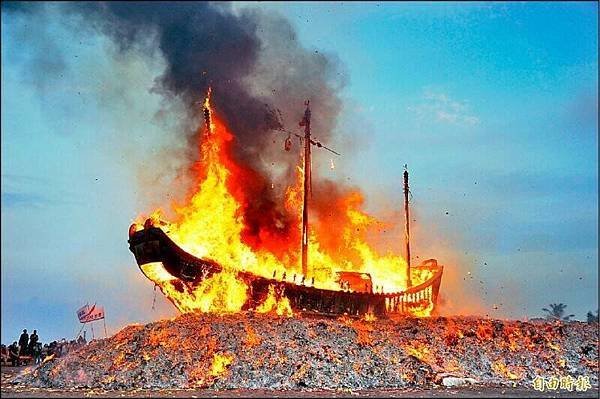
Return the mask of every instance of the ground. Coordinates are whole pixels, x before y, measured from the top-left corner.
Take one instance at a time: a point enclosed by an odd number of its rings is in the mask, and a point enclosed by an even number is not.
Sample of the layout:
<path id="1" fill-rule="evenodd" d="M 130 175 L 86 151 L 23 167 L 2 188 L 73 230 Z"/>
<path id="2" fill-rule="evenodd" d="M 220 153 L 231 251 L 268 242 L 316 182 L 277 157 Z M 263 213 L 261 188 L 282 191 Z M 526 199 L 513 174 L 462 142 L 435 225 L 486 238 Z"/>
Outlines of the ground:
<path id="1" fill-rule="evenodd" d="M 586 392 L 570 392 L 566 391 L 540 392 L 536 391 L 531 388 L 496 386 L 479 386 L 464 388 L 415 389 L 365 390 L 358 391 L 328 390 L 308 390 L 304 391 L 296 390 L 230 390 L 196 389 L 175 390 L 171 389 L 144 389 L 117 391 L 113 390 L 89 389 L 66 389 L 36 388 L 10 384 L 10 380 L 19 373 L 32 366 L 18 367 L 2 366 L 1 371 L 2 376 L 1 393 L 2 398 L 21 398 L 30 397 L 53 398 L 64 398 L 87 397 L 93 398 L 124 397 L 190 397 L 194 398 L 245 397 L 332 397 L 336 398 L 345 397 L 397 397 L 401 398 L 416 397 L 420 398 L 431 397 L 443 398 L 494 397 L 530 398 L 539 397 L 568 398 L 572 397 L 583 398 L 599 398 L 599 389 L 593 389 Z"/>
<path id="2" fill-rule="evenodd" d="M 2 373 L 2 397 L 165 397 L 382 397 L 598 397 L 598 325 L 576 322 L 491 320 L 465 317 L 419 319 L 415 318 L 368 320 L 341 317 L 336 319 L 322 318 L 284 317 L 249 313 L 231 315 L 187 314 L 171 319 L 127 326 L 111 337 L 96 340 L 59 358 L 48 357 L 39 367 L 5 368 Z M 564 389 L 570 384 L 571 388 L 588 389 L 582 392 Z M 544 392 L 533 389 L 540 384 Z"/>

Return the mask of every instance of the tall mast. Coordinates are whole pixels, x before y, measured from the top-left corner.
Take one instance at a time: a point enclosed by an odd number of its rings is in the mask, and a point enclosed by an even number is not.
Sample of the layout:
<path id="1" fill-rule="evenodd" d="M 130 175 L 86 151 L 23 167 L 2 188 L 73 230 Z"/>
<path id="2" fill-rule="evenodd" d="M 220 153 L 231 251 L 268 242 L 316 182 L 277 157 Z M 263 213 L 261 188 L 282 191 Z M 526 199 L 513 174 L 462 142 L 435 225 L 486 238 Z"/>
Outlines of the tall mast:
<path id="1" fill-rule="evenodd" d="M 311 113 L 308 99 L 305 102 L 306 107 L 304 115 L 299 125 L 304 128 L 304 135 L 289 131 L 280 126 L 277 130 L 289 134 L 288 139 L 293 135 L 303 140 L 304 146 L 304 156 L 303 163 L 304 169 L 303 205 L 302 216 L 302 237 L 301 241 L 302 263 L 302 274 L 306 277 L 308 273 L 308 253 L 309 231 L 309 216 L 308 212 L 309 202 L 308 204 L 309 195 L 312 195 L 312 182 L 311 145 L 324 149 L 336 155 L 341 155 L 334 150 L 311 138 Z M 287 143 L 285 149 L 289 150 Z"/>
<path id="2" fill-rule="evenodd" d="M 307 99 L 305 114 L 299 126 L 304 126 L 304 182 L 303 205 L 302 228 L 302 274 L 306 277 L 308 270 L 308 238 L 309 233 L 308 218 L 308 196 L 311 189 L 311 137 L 310 124 L 311 112 L 309 106 L 309 102 Z"/>
<path id="3" fill-rule="evenodd" d="M 405 163 L 404 178 L 404 197 L 405 219 L 405 240 L 406 246 L 407 268 L 407 273 L 406 278 L 408 287 L 412 286 L 411 277 L 411 266 L 410 243 L 410 232 L 409 223 L 410 219 L 409 214 L 409 190 L 408 175 L 407 166 Z"/>

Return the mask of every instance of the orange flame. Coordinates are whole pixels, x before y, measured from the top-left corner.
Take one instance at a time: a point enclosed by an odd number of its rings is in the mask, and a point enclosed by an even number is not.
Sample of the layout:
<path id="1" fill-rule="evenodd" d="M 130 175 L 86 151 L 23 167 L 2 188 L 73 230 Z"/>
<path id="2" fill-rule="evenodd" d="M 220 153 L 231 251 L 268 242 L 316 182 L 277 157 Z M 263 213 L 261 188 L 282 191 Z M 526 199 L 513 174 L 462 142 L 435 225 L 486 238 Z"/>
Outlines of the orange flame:
<path id="1" fill-rule="evenodd" d="M 288 298 L 284 297 L 280 298 L 277 298 L 273 286 L 270 286 L 267 298 L 265 300 L 256 310 L 259 313 L 274 313 L 280 316 L 285 316 L 289 317 L 293 316 L 293 314 Z"/>
<path id="2" fill-rule="evenodd" d="M 197 257 L 215 260 L 224 268 L 223 272 L 209 278 L 193 290 L 179 282 L 167 273 L 160 263 L 141 266 L 144 274 L 159 286 L 161 290 L 181 312 L 239 312 L 247 299 L 247 285 L 237 277 L 237 272 L 245 271 L 268 278 L 275 272 L 279 276 L 297 274 L 299 279 L 314 279 L 314 287 L 336 290 L 341 289 L 335 273 L 342 270 L 369 273 L 380 292 L 400 292 L 407 288 L 407 265 L 403 257 L 393 253 L 379 254 L 367 241 L 367 230 L 384 225 L 380 221 L 361 210 L 363 198 L 360 192 L 354 191 L 334 200 L 331 206 L 338 210 L 336 220 L 328 219 L 326 215 L 320 215 L 309 235 L 309 276 L 301 276 L 299 240 L 277 236 L 269 231 L 260 230 L 254 241 L 248 239 L 244 208 L 255 199 L 248 198 L 242 183 L 256 176 L 233 159 L 232 152 L 235 137 L 210 106 L 210 89 L 204 102 L 205 130 L 199 149 L 201 156 L 194 168 L 198 184 L 183 205 L 173 202 L 172 207 L 176 216 L 173 222 L 163 222 L 163 212 L 158 208 L 149 217 L 166 232 L 181 248 Z M 296 180 L 284 190 L 283 206 L 294 218 L 291 232 L 300 238 L 303 184 L 303 170 L 298 166 Z M 270 293 L 267 301 L 256 310 L 269 312 L 274 309 L 278 315 L 289 315 L 292 311 L 283 299 L 276 300 Z M 415 305 L 412 313 L 417 316 L 429 316 L 434 304 L 428 300 Z M 431 277 L 431 271 L 413 268 L 412 282 L 416 285 Z M 144 218 L 140 216 L 136 229 L 141 228 Z"/>
<path id="3" fill-rule="evenodd" d="M 253 329 L 251 325 L 247 325 L 245 326 L 246 334 L 245 347 L 253 347 L 259 345 L 260 345 L 261 341 L 260 337 L 256 334 L 255 330 Z"/>

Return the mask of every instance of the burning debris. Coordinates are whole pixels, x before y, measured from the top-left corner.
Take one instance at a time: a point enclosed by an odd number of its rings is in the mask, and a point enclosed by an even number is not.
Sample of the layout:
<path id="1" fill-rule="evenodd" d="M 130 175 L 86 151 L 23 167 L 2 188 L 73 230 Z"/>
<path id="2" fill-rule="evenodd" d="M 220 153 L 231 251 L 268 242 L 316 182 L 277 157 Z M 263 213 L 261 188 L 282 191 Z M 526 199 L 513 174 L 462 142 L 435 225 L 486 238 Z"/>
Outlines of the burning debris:
<path id="1" fill-rule="evenodd" d="M 81 387 L 110 389 L 211 387 L 219 389 L 256 388 L 279 389 L 341 388 L 351 389 L 448 386 L 462 382 L 530 386 L 535 377 L 567 376 L 589 376 L 592 386 L 598 386 L 598 356 L 597 326 L 579 322 L 535 322 L 484 320 L 465 318 L 403 318 L 396 320 L 375 320 L 370 322 L 345 316 L 335 319 L 275 317 L 248 313 L 224 316 L 201 314 L 185 314 L 176 319 L 126 327 L 111 338 L 95 341 L 66 357 L 49 360 L 27 375 L 17 378 L 15 382 L 30 386 L 60 388 Z"/>

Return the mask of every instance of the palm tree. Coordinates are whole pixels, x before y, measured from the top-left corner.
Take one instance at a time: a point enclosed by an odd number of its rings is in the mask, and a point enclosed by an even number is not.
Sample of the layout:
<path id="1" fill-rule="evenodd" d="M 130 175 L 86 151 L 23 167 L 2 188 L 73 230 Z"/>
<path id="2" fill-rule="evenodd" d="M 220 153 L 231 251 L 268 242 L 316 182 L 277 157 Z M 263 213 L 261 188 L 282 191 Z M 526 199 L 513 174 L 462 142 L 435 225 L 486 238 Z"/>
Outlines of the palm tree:
<path id="1" fill-rule="evenodd" d="M 592 311 L 588 311 L 587 316 L 587 322 L 590 323 L 598 323 L 599 321 L 599 314 L 597 309 L 595 316 Z"/>
<path id="2" fill-rule="evenodd" d="M 571 317 L 576 315 L 572 314 L 565 316 L 564 315 L 567 305 L 560 303 L 557 304 L 550 304 L 550 309 L 545 308 L 541 309 L 549 314 L 545 315 L 547 319 L 553 319 L 558 320 L 569 321 Z"/>

